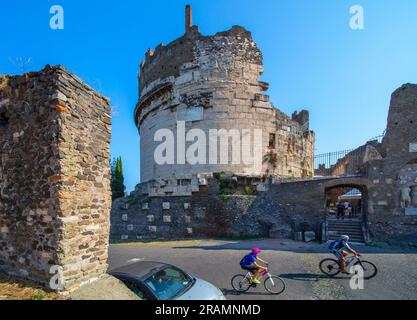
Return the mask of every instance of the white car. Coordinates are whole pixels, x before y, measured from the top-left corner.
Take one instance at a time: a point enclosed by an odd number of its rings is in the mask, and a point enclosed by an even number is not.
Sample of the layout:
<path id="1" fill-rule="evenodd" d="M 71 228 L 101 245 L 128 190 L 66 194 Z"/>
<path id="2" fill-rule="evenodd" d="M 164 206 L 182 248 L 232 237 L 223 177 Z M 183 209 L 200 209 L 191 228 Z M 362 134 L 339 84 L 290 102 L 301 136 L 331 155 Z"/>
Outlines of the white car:
<path id="1" fill-rule="evenodd" d="M 225 296 L 217 287 L 206 281 L 191 276 L 184 271 L 174 266 L 165 263 L 148 261 L 143 261 L 131 264 L 110 271 L 109 274 L 120 280 L 131 290 L 141 298 L 145 300 L 226 300 Z"/>

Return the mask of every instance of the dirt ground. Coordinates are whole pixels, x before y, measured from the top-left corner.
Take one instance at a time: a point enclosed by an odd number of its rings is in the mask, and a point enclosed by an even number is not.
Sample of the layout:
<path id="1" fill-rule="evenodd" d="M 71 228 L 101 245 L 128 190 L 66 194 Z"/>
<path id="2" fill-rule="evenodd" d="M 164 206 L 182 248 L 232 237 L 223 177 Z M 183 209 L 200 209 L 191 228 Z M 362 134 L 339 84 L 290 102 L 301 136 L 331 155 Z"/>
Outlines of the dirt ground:
<path id="1" fill-rule="evenodd" d="M 18 279 L 1 274 L 0 275 L 0 300 L 63 300 L 64 298 L 60 295 L 54 292 L 48 292 L 38 285 L 32 282 Z"/>

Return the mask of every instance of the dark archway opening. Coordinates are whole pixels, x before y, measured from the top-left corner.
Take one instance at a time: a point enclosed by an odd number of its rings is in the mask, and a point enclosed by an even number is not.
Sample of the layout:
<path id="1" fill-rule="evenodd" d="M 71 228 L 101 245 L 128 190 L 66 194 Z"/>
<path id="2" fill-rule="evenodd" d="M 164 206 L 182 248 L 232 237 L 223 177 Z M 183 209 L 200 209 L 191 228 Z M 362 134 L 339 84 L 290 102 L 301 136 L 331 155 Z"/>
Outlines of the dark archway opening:
<path id="1" fill-rule="evenodd" d="M 5 128 L 8 124 L 9 120 L 7 116 L 3 113 L 0 113 L 0 128 Z"/>

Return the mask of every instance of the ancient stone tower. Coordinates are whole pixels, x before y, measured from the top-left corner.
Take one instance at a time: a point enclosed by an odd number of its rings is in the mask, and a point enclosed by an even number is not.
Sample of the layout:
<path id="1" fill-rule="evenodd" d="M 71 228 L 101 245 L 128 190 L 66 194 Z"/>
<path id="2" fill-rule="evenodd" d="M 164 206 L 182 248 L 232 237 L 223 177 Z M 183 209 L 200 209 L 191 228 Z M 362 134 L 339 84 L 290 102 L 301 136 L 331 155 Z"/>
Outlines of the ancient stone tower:
<path id="1" fill-rule="evenodd" d="M 0 77 L 0 271 L 34 280 L 52 289 L 70 290 L 103 274 L 107 268 L 107 253 L 109 233 L 109 211 L 111 204 L 109 156 L 110 132 L 110 108 L 107 100 L 61 66 L 51 67 L 47 66 L 44 70 L 19 76 Z M 57 287 L 50 287 L 51 280 Z"/>
<path id="2" fill-rule="evenodd" d="M 251 33 L 239 26 L 234 26 L 230 30 L 218 33 L 213 36 L 202 36 L 197 26 L 192 25 L 191 7 L 186 6 L 185 35 L 165 46 L 161 44 L 154 50 L 148 49 L 145 60 L 140 64 L 139 85 L 139 101 L 135 110 L 134 116 L 141 138 L 141 179 L 143 183 L 153 181 L 166 182 L 180 185 L 194 181 L 198 176 L 220 172 L 230 172 L 239 176 L 255 176 L 296 177 L 311 176 L 313 172 L 313 155 L 315 135 L 309 129 L 309 115 L 307 111 L 297 112 L 290 118 L 274 107 L 265 92 L 270 85 L 260 80 L 263 70 L 263 60 L 261 52 L 252 39 Z M 187 136 L 192 129 L 201 129 L 209 138 L 211 129 L 238 132 L 241 136 L 241 143 L 230 137 L 226 162 L 221 159 L 220 144 L 207 137 L 205 161 L 191 164 L 177 150 L 182 146 L 176 141 L 179 136 L 185 137 L 185 150 L 197 140 L 196 135 Z M 155 134 L 162 129 L 172 130 L 175 137 L 175 163 L 156 164 L 153 151 L 162 143 L 155 140 Z M 243 147 L 250 144 L 250 157 L 260 159 L 257 166 L 243 161 Z M 255 139 L 262 129 L 260 143 Z M 237 153 L 241 156 L 239 161 L 232 157 Z M 216 154 L 211 158 L 213 154 L 212 145 L 216 146 Z"/>

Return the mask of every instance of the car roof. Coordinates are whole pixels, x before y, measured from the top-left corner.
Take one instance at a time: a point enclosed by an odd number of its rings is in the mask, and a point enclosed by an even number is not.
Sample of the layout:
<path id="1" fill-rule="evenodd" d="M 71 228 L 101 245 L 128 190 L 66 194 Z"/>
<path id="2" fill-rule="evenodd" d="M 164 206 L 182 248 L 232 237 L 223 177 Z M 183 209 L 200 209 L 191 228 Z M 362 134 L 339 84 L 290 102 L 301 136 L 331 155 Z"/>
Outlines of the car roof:
<path id="1" fill-rule="evenodd" d="M 141 261 L 130 264 L 111 270 L 107 273 L 114 275 L 116 274 L 120 275 L 122 274 L 139 279 L 142 279 L 168 267 L 172 267 L 172 265 L 160 262 L 150 261 Z"/>

